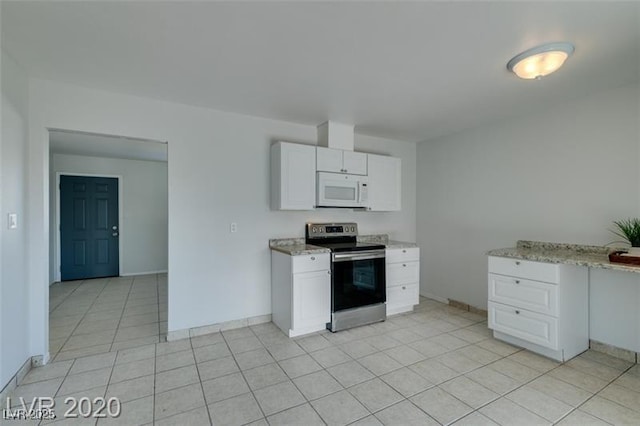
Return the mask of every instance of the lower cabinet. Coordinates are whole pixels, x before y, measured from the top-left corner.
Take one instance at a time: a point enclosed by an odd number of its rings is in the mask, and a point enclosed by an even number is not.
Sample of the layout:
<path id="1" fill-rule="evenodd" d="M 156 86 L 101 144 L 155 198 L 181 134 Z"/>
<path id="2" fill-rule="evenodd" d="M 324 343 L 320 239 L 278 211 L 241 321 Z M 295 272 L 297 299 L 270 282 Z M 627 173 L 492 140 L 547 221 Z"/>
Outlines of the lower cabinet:
<path id="1" fill-rule="evenodd" d="M 330 259 L 328 253 L 309 255 L 292 256 L 272 250 L 271 254 L 272 272 L 271 280 L 272 288 L 272 322 L 290 337 L 293 337 L 326 329 L 326 323 L 330 322 L 331 304 L 331 282 Z"/>
<path id="2" fill-rule="evenodd" d="M 488 327 L 494 330 L 494 337 L 560 361 L 565 361 L 588 349 L 589 342 L 588 315 L 589 304 L 588 293 L 588 271 L 586 267 L 495 257 L 489 257 L 488 294 Z"/>
<path id="3" fill-rule="evenodd" d="M 387 314 L 395 314 L 410 311 L 419 303 L 419 248 L 413 248 L 386 249 L 386 278 Z"/>

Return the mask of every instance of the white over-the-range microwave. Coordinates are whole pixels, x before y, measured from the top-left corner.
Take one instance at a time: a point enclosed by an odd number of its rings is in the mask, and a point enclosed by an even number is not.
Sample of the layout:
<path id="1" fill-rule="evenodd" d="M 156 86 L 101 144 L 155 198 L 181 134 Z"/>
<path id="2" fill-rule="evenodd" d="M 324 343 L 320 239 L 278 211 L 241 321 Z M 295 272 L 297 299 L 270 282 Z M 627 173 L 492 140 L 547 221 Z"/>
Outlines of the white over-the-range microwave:
<path id="1" fill-rule="evenodd" d="M 365 208 L 368 207 L 368 181 L 367 176 L 337 173 L 323 172 L 317 172 L 317 207 Z"/>

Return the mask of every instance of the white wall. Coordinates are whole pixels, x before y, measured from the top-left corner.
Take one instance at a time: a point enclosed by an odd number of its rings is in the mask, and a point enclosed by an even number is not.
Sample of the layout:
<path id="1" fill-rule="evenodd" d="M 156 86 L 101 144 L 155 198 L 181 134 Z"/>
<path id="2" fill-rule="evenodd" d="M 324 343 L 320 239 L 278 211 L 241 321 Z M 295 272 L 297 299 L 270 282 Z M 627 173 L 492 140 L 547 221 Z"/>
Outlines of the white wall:
<path id="1" fill-rule="evenodd" d="M 57 173 L 109 175 L 122 177 L 120 198 L 123 215 L 120 225 L 120 272 L 125 275 L 167 271 L 168 218 L 167 193 L 167 163 L 162 162 L 107 158 L 60 154 L 53 154 L 50 166 L 50 204 L 51 208 L 50 235 L 50 282 L 59 279 L 59 271 L 56 276 L 59 245 L 59 235 L 55 226 L 58 213 L 56 177 Z"/>
<path id="2" fill-rule="evenodd" d="M 282 212 L 269 210 L 269 152 L 271 143 L 278 140 L 308 143 L 316 143 L 316 127 L 251 117 L 89 89 L 41 80 L 31 80 L 30 85 L 30 135 L 31 151 L 29 175 L 31 184 L 30 201 L 34 214 L 30 217 L 34 227 L 31 256 L 37 290 L 43 291 L 48 282 L 48 187 L 48 127 L 168 141 L 169 221 L 169 331 L 177 330 L 270 313 L 270 265 L 269 238 L 302 236 L 304 223 L 310 220 L 357 220 L 362 233 L 386 232 L 396 239 L 413 240 L 415 236 L 415 202 L 416 144 L 391 141 L 356 135 L 356 149 L 400 156 L 403 161 L 403 211 L 391 213 L 352 212 L 328 210 L 313 212 Z M 44 316 L 44 302 L 34 293 L 33 306 Z M 229 233 L 229 222 L 238 222 L 238 233 Z M 34 334 L 45 340 L 45 333 L 37 326 Z"/>
<path id="3" fill-rule="evenodd" d="M 486 307 L 487 289 L 485 252 L 491 249 L 514 246 L 518 239 L 591 244 L 606 244 L 616 239 L 609 231 L 612 220 L 638 215 L 640 202 L 639 159 L 640 132 L 638 127 L 640 110 L 638 85 L 634 85 L 600 93 L 548 109 L 536 114 L 474 129 L 418 144 L 417 211 L 418 242 L 421 247 L 421 293 L 462 301 L 478 307 Z"/>
<path id="4" fill-rule="evenodd" d="M 0 337 L 0 391 L 30 356 L 28 333 L 29 329 L 29 312 L 26 261 L 27 226 L 25 197 L 26 191 L 26 162 L 28 98 L 28 82 L 25 74 L 12 59 L 2 52 L 1 65 L 1 89 L 2 95 L 0 157 Z M 18 213 L 18 228 L 14 230 L 7 230 L 7 213 Z"/>

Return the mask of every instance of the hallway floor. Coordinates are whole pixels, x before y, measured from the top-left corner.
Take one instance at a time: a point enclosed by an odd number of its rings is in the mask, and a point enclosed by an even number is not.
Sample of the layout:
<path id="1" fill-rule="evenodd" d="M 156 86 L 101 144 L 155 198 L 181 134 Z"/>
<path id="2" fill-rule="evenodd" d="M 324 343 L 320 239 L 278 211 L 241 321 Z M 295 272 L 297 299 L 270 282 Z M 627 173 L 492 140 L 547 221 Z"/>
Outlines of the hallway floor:
<path id="1" fill-rule="evenodd" d="M 167 274 L 153 274 L 151 275 L 59 282 L 50 286 L 50 315 L 49 342 L 50 358 L 55 361 L 65 360 L 160 342 L 165 340 L 167 327 Z"/>
<path id="2" fill-rule="evenodd" d="M 60 295 L 60 305 L 51 311 L 56 319 L 75 316 L 75 324 L 52 363 L 30 371 L 13 394 L 12 404 L 18 404 L 16 397 L 54 396 L 58 424 L 189 425 L 348 425 L 527 425 L 550 424 L 573 425 L 640 425 L 640 366 L 590 350 L 562 364 L 493 339 L 483 317 L 423 298 L 413 313 L 393 316 L 385 322 L 334 333 L 325 331 L 290 340 L 272 322 L 171 342 L 159 342 L 160 332 L 136 337 L 126 329 L 146 326 L 124 319 L 162 312 L 167 306 L 138 302 L 162 295 L 162 276 L 141 279 L 139 288 L 133 279 L 116 279 L 111 287 L 102 282 L 79 284 L 67 298 Z M 120 417 L 62 419 L 66 397 L 117 397 L 122 404 Z M 103 336 L 101 329 L 85 334 L 74 334 L 103 322 L 92 315 L 110 311 L 120 313 Z M 83 336 L 97 345 L 64 348 L 75 336 Z M 150 312 L 127 315 L 140 306 L 149 306 Z M 148 330 L 159 330 L 162 324 L 158 318 Z M 94 310 L 93 306 L 113 305 L 114 309 Z M 71 303 L 74 292 L 83 305 Z"/>

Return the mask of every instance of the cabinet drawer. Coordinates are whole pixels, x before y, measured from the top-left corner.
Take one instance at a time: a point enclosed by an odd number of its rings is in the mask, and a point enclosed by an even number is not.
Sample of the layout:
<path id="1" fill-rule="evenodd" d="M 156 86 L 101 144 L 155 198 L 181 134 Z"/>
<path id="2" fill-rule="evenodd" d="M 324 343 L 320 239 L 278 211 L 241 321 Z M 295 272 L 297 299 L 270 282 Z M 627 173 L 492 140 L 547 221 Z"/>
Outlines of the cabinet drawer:
<path id="1" fill-rule="evenodd" d="M 328 253 L 321 253 L 323 254 L 301 255 L 297 256 L 293 256 L 292 261 L 292 271 L 295 275 L 295 273 L 315 271 L 326 270 L 330 269 L 330 261 Z"/>
<path id="2" fill-rule="evenodd" d="M 557 285 L 514 277 L 493 274 L 489 274 L 489 300 L 540 313 L 558 317 L 558 287 Z"/>
<path id="3" fill-rule="evenodd" d="M 397 286 L 404 284 L 411 284 L 419 282 L 419 262 L 414 261 L 412 262 L 386 264 L 386 283 L 387 287 Z"/>
<path id="4" fill-rule="evenodd" d="M 518 277 L 538 281 L 542 281 L 550 283 L 559 283 L 559 265 L 548 263 L 523 260 L 510 258 L 496 257 L 490 256 L 488 262 L 488 268 L 490 273 Z"/>
<path id="5" fill-rule="evenodd" d="M 556 318 L 493 302 L 488 302 L 488 327 L 492 329 L 554 350 L 558 350 L 558 323 Z"/>
<path id="6" fill-rule="evenodd" d="M 415 305 L 419 303 L 419 291 L 418 284 L 413 284 L 409 285 L 396 286 L 387 288 L 387 305 L 389 308 Z"/>
<path id="7" fill-rule="evenodd" d="M 393 263 L 413 261 L 419 261 L 419 250 L 418 246 L 413 248 L 391 249 L 387 249 L 385 254 L 387 263 Z"/>

